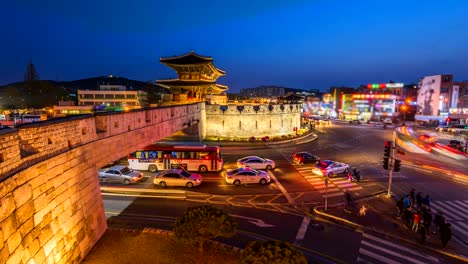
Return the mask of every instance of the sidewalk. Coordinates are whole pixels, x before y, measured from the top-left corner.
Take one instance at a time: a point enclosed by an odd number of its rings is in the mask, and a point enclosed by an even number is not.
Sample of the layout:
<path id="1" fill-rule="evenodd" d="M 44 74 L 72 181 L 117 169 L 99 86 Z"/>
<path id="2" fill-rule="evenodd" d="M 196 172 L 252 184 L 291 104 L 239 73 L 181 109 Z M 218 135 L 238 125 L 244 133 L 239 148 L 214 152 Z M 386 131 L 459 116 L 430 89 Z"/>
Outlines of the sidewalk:
<path id="1" fill-rule="evenodd" d="M 404 222 L 396 217 L 397 211 L 394 200 L 385 194 L 359 200 L 353 201 L 350 207 L 350 212 L 345 212 L 342 204 L 337 204 L 328 207 L 326 212 L 322 206 L 314 208 L 314 213 L 330 220 L 337 222 L 359 229 L 380 234 L 381 236 L 396 239 L 417 246 L 421 246 L 445 255 L 467 262 L 466 253 L 466 248 L 458 243 L 453 238 L 449 242 L 446 248 L 442 248 L 439 234 L 432 234 L 436 227 L 432 225 L 431 233 L 423 246 L 420 242 L 420 234 L 412 231 L 404 226 Z M 363 206 L 368 210 L 362 210 Z"/>

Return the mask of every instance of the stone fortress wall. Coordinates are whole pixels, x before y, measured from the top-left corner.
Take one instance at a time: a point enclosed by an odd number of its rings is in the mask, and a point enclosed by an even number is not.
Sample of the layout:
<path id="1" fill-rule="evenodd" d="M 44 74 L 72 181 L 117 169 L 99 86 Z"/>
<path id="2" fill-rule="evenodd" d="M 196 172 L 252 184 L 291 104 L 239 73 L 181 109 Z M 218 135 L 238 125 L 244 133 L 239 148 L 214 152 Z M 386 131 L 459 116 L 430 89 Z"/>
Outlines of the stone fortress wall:
<path id="1" fill-rule="evenodd" d="M 12 264 L 23 263 L 79 263 L 104 233 L 107 226 L 97 174 L 98 169 L 136 150 L 201 121 L 204 114 L 204 103 L 140 110 L 124 113 L 116 113 L 80 116 L 22 125 L 15 129 L 0 129 L 0 263 Z"/>
<path id="2" fill-rule="evenodd" d="M 206 137 L 244 138 L 249 138 L 253 136 L 257 138 L 267 136 L 271 137 L 291 134 L 295 133 L 294 128 L 300 128 L 300 125 L 302 104 L 281 104 L 241 105 L 220 105 L 212 104 L 206 106 Z"/>

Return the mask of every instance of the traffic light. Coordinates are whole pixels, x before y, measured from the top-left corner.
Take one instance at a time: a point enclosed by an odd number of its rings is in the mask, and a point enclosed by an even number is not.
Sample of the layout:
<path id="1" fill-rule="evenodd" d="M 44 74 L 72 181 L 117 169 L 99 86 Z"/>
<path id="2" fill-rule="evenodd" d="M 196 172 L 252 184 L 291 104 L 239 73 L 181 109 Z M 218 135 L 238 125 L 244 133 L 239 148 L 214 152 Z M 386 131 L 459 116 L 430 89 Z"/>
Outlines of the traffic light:
<path id="1" fill-rule="evenodd" d="M 383 160 L 383 168 L 386 170 L 390 169 L 389 168 L 389 159 L 388 157 L 384 157 Z"/>
<path id="2" fill-rule="evenodd" d="M 395 159 L 394 164 L 394 169 L 393 167 L 394 172 L 399 172 L 400 170 L 401 164 L 401 160 Z"/>
<path id="3" fill-rule="evenodd" d="M 387 141 L 385 142 L 384 151 L 384 157 L 389 157 L 391 156 L 392 142 L 393 141 Z"/>

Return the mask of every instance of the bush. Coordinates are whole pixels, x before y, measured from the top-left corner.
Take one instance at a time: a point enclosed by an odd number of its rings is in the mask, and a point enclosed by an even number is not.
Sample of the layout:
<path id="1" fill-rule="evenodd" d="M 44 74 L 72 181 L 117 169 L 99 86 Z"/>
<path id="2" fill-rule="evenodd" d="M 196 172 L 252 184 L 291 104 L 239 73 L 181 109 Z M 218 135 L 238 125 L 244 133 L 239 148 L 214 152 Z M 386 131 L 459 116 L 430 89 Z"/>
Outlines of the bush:
<path id="1" fill-rule="evenodd" d="M 241 256 L 242 263 L 246 264 L 263 263 L 279 263 L 304 264 L 308 263 L 303 253 L 295 248 L 287 242 L 274 240 L 267 241 L 253 241 L 248 243 Z"/>
<path id="2" fill-rule="evenodd" d="M 249 141 L 253 142 L 257 139 L 253 136 L 251 137 L 250 137 Z"/>
<path id="3" fill-rule="evenodd" d="M 264 141 L 269 141 L 270 140 L 269 136 L 265 136 L 261 139 Z"/>
<path id="4" fill-rule="evenodd" d="M 206 240 L 220 236 L 225 237 L 230 237 L 234 235 L 237 229 L 237 222 L 226 212 L 220 209 L 210 206 L 204 205 L 206 206 L 189 207 L 183 215 L 177 218 L 174 229 L 174 233 L 175 237 L 181 240 L 198 245 L 201 252 L 203 252 L 203 246 Z"/>

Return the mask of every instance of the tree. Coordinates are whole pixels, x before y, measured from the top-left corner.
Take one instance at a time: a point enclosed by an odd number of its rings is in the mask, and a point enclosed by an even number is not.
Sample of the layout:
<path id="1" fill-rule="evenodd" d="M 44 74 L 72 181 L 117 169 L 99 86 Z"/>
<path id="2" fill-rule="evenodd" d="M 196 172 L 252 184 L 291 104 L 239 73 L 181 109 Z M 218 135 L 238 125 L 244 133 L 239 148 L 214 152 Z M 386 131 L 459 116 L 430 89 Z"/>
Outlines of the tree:
<path id="1" fill-rule="evenodd" d="M 287 242 L 274 240 L 269 240 L 267 241 L 253 241 L 248 243 L 241 256 L 242 263 L 246 264 L 261 263 L 276 263 L 307 264 L 308 262 L 306 258 L 303 253 L 295 248 Z"/>
<path id="2" fill-rule="evenodd" d="M 27 67 L 26 72 L 24 76 L 24 81 L 28 82 L 29 81 L 35 81 L 39 80 L 39 76 L 32 61 L 30 61 Z"/>
<path id="3" fill-rule="evenodd" d="M 224 237 L 231 237 L 236 233 L 237 227 L 237 222 L 226 212 L 212 206 L 199 206 L 188 208 L 185 213 L 176 220 L 174 231 L 175 237 L 184 241 L 196 244 L 199 246 L 201 252 L 203 252 L 203 246 L 206 240 L 221 236 Z"/>

